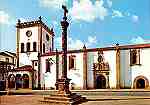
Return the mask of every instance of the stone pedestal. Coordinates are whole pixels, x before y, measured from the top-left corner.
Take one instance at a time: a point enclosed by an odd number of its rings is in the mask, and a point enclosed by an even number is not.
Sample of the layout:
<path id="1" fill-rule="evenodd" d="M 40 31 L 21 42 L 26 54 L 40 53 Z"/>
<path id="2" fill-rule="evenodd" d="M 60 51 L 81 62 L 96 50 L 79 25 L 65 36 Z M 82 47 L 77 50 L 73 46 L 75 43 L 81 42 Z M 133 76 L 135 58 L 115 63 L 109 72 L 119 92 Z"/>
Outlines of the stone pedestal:
<path id="1" fill-rule="evenodd" d="M 43 103 L 51 103 L 53 105 L 73 105 L 79 103 L 80 103 L 86 99 L 80 95 L 73 93 L 72 94 L 69 90 L 69 83 L 70 79 L 61 78 L 63 79 L 58 79 L 58 82 L 57 80 L 56 84 L 58 87 L 58 92 L 55 94 L 45 97 L 43 98 L 45 99 L 40 101 Z"/>

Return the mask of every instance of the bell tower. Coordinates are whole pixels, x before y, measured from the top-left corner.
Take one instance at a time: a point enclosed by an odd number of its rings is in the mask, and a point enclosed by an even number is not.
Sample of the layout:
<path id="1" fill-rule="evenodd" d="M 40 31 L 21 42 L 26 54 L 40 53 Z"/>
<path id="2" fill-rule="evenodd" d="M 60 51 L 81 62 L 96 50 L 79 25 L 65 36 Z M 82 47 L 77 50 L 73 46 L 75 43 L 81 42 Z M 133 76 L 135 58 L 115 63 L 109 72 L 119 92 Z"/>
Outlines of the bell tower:
<path id="1" fill-rule="evenodd" d="M 38 20 L 26 22 L 21 22 L 19 19 L 16 25 L 17 30 L 16 35 L 17 33 L 17 46 L 16 44 L 17 62 L 18 60 L 17 65 L 18 67 L 26 65 L 39 65 L 37 64 L 38 59 L 38 55 L 40 54 L 46 53 L 52 51 L 53 51 L 54 47 L 54 33 L 52 27 L 51 29 L 46 25 L 42 21 L 41 15 Z"/>

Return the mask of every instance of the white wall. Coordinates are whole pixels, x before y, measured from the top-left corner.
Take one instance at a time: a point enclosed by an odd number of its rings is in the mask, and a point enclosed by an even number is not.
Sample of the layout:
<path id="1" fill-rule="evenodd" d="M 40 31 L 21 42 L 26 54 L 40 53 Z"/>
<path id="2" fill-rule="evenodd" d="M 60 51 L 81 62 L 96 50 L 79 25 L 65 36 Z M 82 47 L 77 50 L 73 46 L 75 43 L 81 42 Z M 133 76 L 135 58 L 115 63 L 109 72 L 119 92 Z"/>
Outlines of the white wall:
<path id="1" fill-rule="evenodd" d="M 132 80 L 131 82 L 132 74 L 131 76 L 132 72 L 130 69 L 131 69 L 130 66 L 130 50 L 121 50 L 120 53 L 120 81 L 121 85 L 120 83 L 122 89 L 123 88 L 131 88 Z"/>
<path id="2" fill-rule="evenodd" d="M 96 52 L 89 52 L 87 53 L 87 58 L 88 60 L 87 60 L 88 63 L 87 63 L 87 74 L 88 74 L 87 79 L 88 81 L 87 80 L 88 88 L 94 88 L 94 84 L 93 81 L 94 81 L 94 76 L 93 76 L 93 63 L 96 62 L 96 59 L 93 59 L 98 57 L 96 56 Z M 96 57 L 95 57 L 96 56 Z"/>
<path id="3" fill-rule="evenodd" d="M 24 51 L 26 52 L 26 46 L 27 42 L 30 42 L 30 51 L 34 51 L 33 50 L 33 42 L 36 42 L 37 44 L 37 48 L 36 46 L 37 51 L 38 51 L 38 43 L 40 43 L 38 40 L 38 27 L 28 27 L 30 28 L 26 28 L 20 29 L 20 33 L 19 48 L 19 60 L 20 66 L 25 65 L 32 65 L 32 60 L 38 60 L 38 56 L 37 58 L 38 54 L 38 52 L 35 52 L 30 52 L 30 54 L 28 58 L 27 53 L 22 53 L 21 52 L 21 43 L 24 43 Z M 26 36 L 26 32 L 29 30 L 33 31 L 32 32 L 32 36 L 28 37 Z"/>
<path id="4" fill-rule="evenodd" d="M 44 56 L 46 57 L 41 57 L 41 63 L 42 61 L 41 68 L 41 87 L 44 87 L 44 83 L 46 88 L 48 87 L 52 87 L 55 88 L 56 78 L 56 64 L 54 63 L 53 64 L 51 67 L 51 72 L 46 72 L 46 59 L 51 58 L 54 60 L 55 63 L 56 61 L 56 56 Z"/>
<path id="5" fill-rule="evenodd" d="M 71 80 L 70 83 L 74 83 L 75 84 L 77 88 L 83 88 L 83 54 L 81 53 L 72 53 L 74 54 L 70 54 L 66 55 L 68 56 L 67 60 L 68 68 L 67 66 L 68 71 L 68 75 L 67 73 L 68 78 L 72 79 Z M 56 79 L 56 56 L 44 56 L 46 57 L 42 57 L 41 60 L 42 64 L 41 69 L 41 80 L 43 86 L 44 83 L 44 77 L 45 79 L 45 86 L 48 87 L 55 87 Z M 47 72 L 49 73 L 45 73 L 46 69 L 46 62 L 45 62 L 47 58 L 51 58 L 53 59 L 55 63 L 51 66 L 51 73 Z M 76 62 L 75 60 L 76 68 L 74 69 L 70 69 L 69 71 L 69 56 L 71 55 L 75 55 L 76 57 Z M 62 60 L 61 57 L 63 56 L 59 55 L 59 78 L 61 78 L 62 71 L 61 67 L 62 69 L 62 62 L 61 64 Z"/>
<path id="6" fill-rule="evenodd" d="M 43 43 L 45 43 L 45 52 L 49 52 L 51 47 L 51 51 L 52 49 L 52 34 L 51 36 L 43 27 L 42 29 L 42 42 L 43 40 L 42 45 L 43 46 Z M 49 41 L 46 40 L 46 34 L 48 34 L 49 36 Z M 42 49 L 42 51 L 43 51 L 43 50 Z M 42 48 L 43 48 L 43 47 L 42 47 Z"/>
<path id="7" fill-rule="evenodd" d="M 132 84 L 137 76 L 141 76 L 141 75 L 146 77 L 149 81 L 150 83 L 150 62 L 149 64 L 150 60 L 149 62 L 150 58 L 150 48 L 145 48 L 144 50 L 144 48 L 140 50 L 140 61 L 141 65 L 139 65 L 131 66 L 132 78 Z M 133 88 L 133 83 L 132 86 Z"/>
<path id="8" fill-rule="evenodd" d="M 104 55 L 105 61 L 109 63 L 110 70 L 109 75 L 109 80 L 110 88 L 116 88 L 116 51 L 110 50 L 112 51 L 104 51 Z"/>
<path id="9" fill-rule="evenodd" d="M 74 53 L 70 54 L 70 53 L 66 56 L 68 56 L 67 61 L 68 67 L 68 78 L 72 79 L 71 80 L 70 83 L 74 83 L 76 87 L 77 88 L 82 89 L 83 87 L 83 53 Z M 46 59 L 51 58 L 56 62 L 56 60 L 55 56 L 44 56 L 42 57 L 41 58 L 42 65 L 41 68 L 41 76 L 42 84 L 44 84 L 43 81 L 46 81 L 45 82 L 45 86 L 48 87 L 55 87 L 56 79 L 56 64 L 53 64 L 51 67 L 51 73 L 45 73 L 46 67 Z M 110 74 L 109 78 L 110 88 L 115 88 L 116 86 L 116 52 L 114 51 L 105 51 L 104 54 L 105 61 L 109 63 L 110 70 Z M 88 52 L 87 57 L 88 55 L 88 65 L 87 69 L 88 75 L 88 87 L 90 88 L 94 88 L 94 84 L 93 70 L 93 63 L 96 63 L 97 61 L 97 52 Z M 69 70 L 69 56 L 71 55 L 75 55 L 76 57 L 76 62 L 75 60 L 76 68 L 74 69 Z M 59 56 L 59 74 L 60 74 L 59 78 L 61 77 L 62 67 L 62 63 L 61 65 L 62 59 L 61 61 L 62 56 L 60 54 Z M 44 80 L 44 78 L 48 78 Z"/>
<path id="10" fill-rule="evenodd" d="M 68 70 L 68 76 L 67 74 L 68 78 L 72 79 L 71 80 L 70 83 L 74 83 L 76 87 L 77 88 L 82 89 L 83 87 L 83 53 L 74 53 L 66 55 L 68 56 L 67 60 Z M 75 66 L 76 64 L 75 68 L 76 67 L 75 69 L 70 69 L 69 71 L 69 56 L 72 56 L 70 55 L 75 55 L 76 57 Z"/>

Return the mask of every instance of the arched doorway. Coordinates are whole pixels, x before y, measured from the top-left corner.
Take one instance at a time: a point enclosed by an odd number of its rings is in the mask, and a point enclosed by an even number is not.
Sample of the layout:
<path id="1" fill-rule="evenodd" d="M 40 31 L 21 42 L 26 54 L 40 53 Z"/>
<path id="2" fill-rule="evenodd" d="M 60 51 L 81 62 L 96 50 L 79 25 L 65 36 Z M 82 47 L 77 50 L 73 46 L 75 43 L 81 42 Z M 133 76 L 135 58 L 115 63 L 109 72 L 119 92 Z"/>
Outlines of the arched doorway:
<path id="1" fill-rule="evenodd" d="M 22 79 L 21 74 L 16 74 L 16 88 L 22 88 Z"/>
<path id="2" fill-rule="evenodd" d="M 142 79 L 138 79 L 136 83 L 136 87 L 139 88 L 145 88 L 145 80 L 141 78 Z"/>
<path id="3" fill-rule="evenodd" d="M 106 78 L 102 75 L 98 75 L 96 79 L 96 89 L 105 89 L 106 87 Z"/>
<path id="4" fill-rule="evenodd" d="M 23 88 L 29 88 L 29 78 L 28 74 L 23 74 L 23 78 L 22 76 L 23 82 Z"/>
<path id="5" fill-rule="evenodd" d="M 144 76 L 139 76 L 137 77 L 136 77 L 133 84 L 133 88 L 144 89 L 144 88 L 148 88 L 149 87 L 149 83 L 148 79 Z"/>
<path id="6" fill-rule="evenodd" d="M 15 82 L 16 84 L 15 79 L 15 75 L 14 74 L 10 74 L 8 77 L 8 88 L 15 88 Z"/>

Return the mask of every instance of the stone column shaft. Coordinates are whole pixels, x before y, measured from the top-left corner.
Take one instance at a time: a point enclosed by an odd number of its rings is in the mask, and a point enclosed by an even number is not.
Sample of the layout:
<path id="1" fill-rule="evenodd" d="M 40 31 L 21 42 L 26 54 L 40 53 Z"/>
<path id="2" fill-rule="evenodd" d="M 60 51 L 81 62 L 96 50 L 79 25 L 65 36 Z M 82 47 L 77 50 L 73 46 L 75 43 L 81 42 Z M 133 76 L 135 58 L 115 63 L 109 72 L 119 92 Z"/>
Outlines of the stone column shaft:
<path id="1" fill-rule="evenodd" d="M 87 89 L 87 74 L 88 76 L 87 71 L 87 53 L 86 48 L 83 48 L 84 52 L 83 53 L 83 89 Z"/>
<path id="2" fill-rule="evenodd" d="M 119 89 L 120 87 L 120 51 L 119 46 L 116 46 L 116 88 Z"/>

